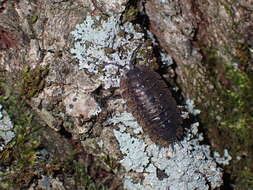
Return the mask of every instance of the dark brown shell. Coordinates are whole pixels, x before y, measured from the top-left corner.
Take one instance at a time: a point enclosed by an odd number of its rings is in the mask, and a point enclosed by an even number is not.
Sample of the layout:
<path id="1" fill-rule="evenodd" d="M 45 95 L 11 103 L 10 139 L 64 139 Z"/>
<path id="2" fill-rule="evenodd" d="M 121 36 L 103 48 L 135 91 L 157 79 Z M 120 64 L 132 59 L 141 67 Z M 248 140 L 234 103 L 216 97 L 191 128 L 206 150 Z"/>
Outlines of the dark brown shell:
<path id="1" fill-rule="evenodd" d="M 122 79 L 121 78 L 120 87 L 122 92 L 122 96 L 126 101 L 129 109 L 138 122 L 143 128 L 144 132 L 148 134 L 152 141 L 162 146 L 167 146 L 172 143 L 179 140 L 183 135 L 182 120 L 180 116 L 179 112 L 177 108 L 176 102 L 172 96 L 165 82 L 164 82 L 159 74 L 150 70 L 144 66 L 136 66 L 136 67 L 128 71 Z"/>

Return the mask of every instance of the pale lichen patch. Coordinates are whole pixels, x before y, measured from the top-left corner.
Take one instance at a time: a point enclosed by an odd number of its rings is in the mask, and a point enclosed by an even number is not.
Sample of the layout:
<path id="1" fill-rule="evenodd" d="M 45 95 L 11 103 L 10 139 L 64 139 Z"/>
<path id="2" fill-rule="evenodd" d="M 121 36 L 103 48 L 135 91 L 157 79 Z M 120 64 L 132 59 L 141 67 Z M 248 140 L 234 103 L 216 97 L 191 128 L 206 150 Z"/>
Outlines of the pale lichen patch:
<path id="1" fill-rule="evenodd" d="M 112 16 L 105 19 L 100 16 L 90 16 L 88 15 L 83 23 L 76 26 L 75 30 L 71 33 L 73 36 L 75 41 L 74 46 L 70 51 L 78 61 L 79 65 L 79 69 L 85 69 L 91 73 L 95 74 L 99 78 L 102 83 L 104 88 L 107 89 L 113 87 L 119 87 L 119 82 L 121 74 L 123 74 L 125 70 L 129 68 L 131 56 L 130 56 L 139 45 L 144 42 L 144 34 L 136 31 L 134 26 L 128 22 L 121 25 L 120 16 Z"/>
<path id="2" fill-rule="evenodd" d="M 0 151 L 2 151 L 3 150 L 5 145 L 9 143 L 15 136 L 15 133 L 13 131 L 13 125 L 7 112 L 4 110 L 3 109 L 2 105 L 0 105 Z"/>
<path id="3" fill-rule="evenodd" d="M 164 189 L 168 188 L 174 190 L 200 189 L 203 190 L 214 189 L 222 185 L 222 170 L 217 165 L 214 159 L 211 157 L 210 146 L 200 144 L 201 140 L 203 140 L 202 134 L 199 134 L 197 129 L 198 125 L 194 124 L 191 129 L 187 131 L 186 137 L 181 141 L 182 147 L 176 144 L 173 152 L 171 147 L 160 147 L 156 144 L 150 143 L 145 139 L 140 139 L 139 135 L 135 135 L 131 131 L 136 130 L 136 120 L 128 113 L 124 112 L 124 113 L 116 115 L 108 121 L 120 128 L 113 130 L 115 136 L 118 141 L 120 149 L 124 156 L 120 162 L 129 173 L 125 173 L 124 184 L 125 189 L 146 189 L 150 190 L 159 189 Z M 134 173 L 143 176 L 142 179 L 134 179 Z"/>

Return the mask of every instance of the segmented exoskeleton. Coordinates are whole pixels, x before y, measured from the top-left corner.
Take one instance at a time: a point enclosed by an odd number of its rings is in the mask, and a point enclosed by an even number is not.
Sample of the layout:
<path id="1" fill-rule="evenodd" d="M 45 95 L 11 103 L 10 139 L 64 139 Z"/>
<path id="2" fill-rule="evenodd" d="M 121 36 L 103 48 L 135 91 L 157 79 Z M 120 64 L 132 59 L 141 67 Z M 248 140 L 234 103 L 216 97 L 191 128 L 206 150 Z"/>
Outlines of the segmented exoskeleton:
<path id="1" fill-rule="evenodd" d="M 120 86 L 122 92 L 122 96 L 126 101 L 127 105 L 129 109 L 137 120 L 139 124 L 143 127 L 144 132 L 148 133 L 152 141 L 162 146 L 167 146 L 172 143 L 177 142 L 183 135 L 182 120 L 178 111 L 176 102 L 166 84 L 158 73 L 151 71 L 148 67 L 144 66 L 137 65 L 132 67 L 121 79 Z"/>

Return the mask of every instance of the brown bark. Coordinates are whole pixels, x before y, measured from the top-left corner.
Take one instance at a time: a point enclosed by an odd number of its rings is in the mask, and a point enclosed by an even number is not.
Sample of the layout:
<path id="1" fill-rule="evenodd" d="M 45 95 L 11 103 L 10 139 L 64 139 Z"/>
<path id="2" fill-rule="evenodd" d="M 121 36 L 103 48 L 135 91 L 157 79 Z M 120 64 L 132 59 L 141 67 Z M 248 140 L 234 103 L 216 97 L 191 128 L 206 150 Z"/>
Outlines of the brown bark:
<path id="1" fill-rule="evenodd" d="M 220 150 L 228 146 L 234 157 L 242 155 L 242 150 L 245 149 L 247 155 L 252 155 L 250 148 L 253 144 L 251 138 L 246 133 L 252 133 L 252 107 L 250 106 L 253 98 L 250 92 L 253 88 L 252 81 L 253 66 L 252 53 L 253 42 L 252 38 L 253 26 L 252 22 L 253 18 L 253 1 L 247 1 L 243 0 L 239 1 L 188 0 L 162 1 L 151 0 L 146 2 L 145 7 L 150 20 L 150 29 L 156 36 L 161 45 L 174 59 L 177 65 L 176 71 L 177 75 L 177 81 L 182 89 L 185 98 L 189 98 L 195 100 L 202 111 L 201 121 L 205 123 L 211 145 Z M 244 171 L 243 164 L 247 169 L 247 171 L 253 172 L 252 164 L 241 160 L 239 166 L 229 170 L 233 170 L 232 177 L 236 176 L 237 182 L 236 189 L 242 189 L 248 186 L 240 182 L 240 172 Z M 240 162 L 233 159 L 233 164 L 237 164 Z M 241 120 L 246 120 L 242 125 Z"/>
<path id="2" fill-rule="evenodd" d="M 226 170 L 235 180 L 236 189 L 251 189 L 253 171 L 252 134 L 252 102 L 252 76 L 253 70 L 252 66 L 253 28 L 252 24 L 253 16 L 253 0 L 232 1 L 204 0 L 166 0 L 168 1 L 146 0 L 145 9 L 150 21 L 150 28 L 168 54 L 172 55 L 177 65 L 176 71 L 177 75 L 177 81 L 183 92 L 185 98 L 194 99 L 202 110 L 201 119 L 205 124 L 211 144 L 215 149 L 222 150 L 228 147 L 234 159 L 230 167 Z M 84 128 L 88 134 L 92 126 L 101 124 L 99 120 L 107 118 L 110 111 L 110 101 L 107 108 L 94 122 L 87 114 L 74 118 L 81 124 L 71 128 L 73 121 L 66 116 L 64 101 L 71 107 L 71 101 L 78 103 L 79 99 L 71 98 L 67 102 L 64 92 L 75 94 L 73 88 L 80 88 L 78 92 L 82 100 L 82 88 L 86 85 L 91 87 L 90 93 L 96 90 L 100 84 L 84 73 L 77 75 L 78 67 L 69 55 L 72 39 L 70 35 L 76 24 L 80 23 L 86 13 L 88 8 L 93 6 L 93 12 L 89 9 L 92 14 L 123 12 L 126 1 L 121 1 L 122 5 L 102 7 L 107 1 L 92 1 L 93 5 L 88 1 L 81 0 L 77 1 L 51 0 L 28 1 L 24 0 L 14 1 L 0 1 L 0 61 L 1 71 L 8 72 L 8 77 L 1 81 L 18 90 L 18 75 L 23 75 L 23 84 L 26 94 L 30 91 L 28 87 L 40 86 L 30 96 L 38 95 L 45 86 L 39 98 L 32 100 L 30 106 L 37 110 L 39 116 L 47 125 L 60 133 L 72 134 L 74 139 Z M 84 161 L 95 163 L 91 169 L 90 175 L 96 179 L 105 178 L 104 184 L 109 187 L 108 182 L 114 178 L 114 189 L 120 182 L 112 170 L 106 171 L 104 166 L 99 165 L 100 160 L 90 158 L 91 153 L 95 155 L 102 155 L 99 148 L 95 147 L 83 155 L 79 154 L 75 158 L 83 163 Z M 93 135 L 102 136 L 108 143 L 109 149 L 114 150 L 113 146 L 117 146 L 117 142 L 111 143 L 111 139 L 115 139 L 108 129 L 97 128 Z M 51 142 L 55 142 L 58 149 L 61 148 L 62 136 L 50 134 L 52 135 L 43 134 Z M 44 85 L 43 77 L 39 77 L 33 73 L 43 74 L 45 70 L 49 72 L 47 76 L 47 86 Z M 108 91 L 102 92 L 96 98 L 110 97 L 112 93 Z M 103 161 L 107 165 L 114 164 L 114 160 L 106 156 Z M 117 100 L 111 99 L 111 107 L 115 106 Z M 6 96 L 10 94 L 3 91 L 1 86 L 0 92 Z M 96 170 L 100 171 L 101 176 L 96 177 Z M 86 98 L 95 100 L 89 93 Z M 49 70 L 39 67 L 50 66 Z M 86 148 L 93 145 L 88 141 Z M 117 165 L 110 168 L 119 169 Z M 89 157 L 88 161 L 81 156 Z M 123 105 L 120 101 L 118 107 Z M 88 119 L 87 126 L 84 124 Z M 233 68 L 236 62 L 236 69 Z M 27 71 L 26 66 L 30 67 Z M 237 157 L 242 160 L 235 159 Z"/>

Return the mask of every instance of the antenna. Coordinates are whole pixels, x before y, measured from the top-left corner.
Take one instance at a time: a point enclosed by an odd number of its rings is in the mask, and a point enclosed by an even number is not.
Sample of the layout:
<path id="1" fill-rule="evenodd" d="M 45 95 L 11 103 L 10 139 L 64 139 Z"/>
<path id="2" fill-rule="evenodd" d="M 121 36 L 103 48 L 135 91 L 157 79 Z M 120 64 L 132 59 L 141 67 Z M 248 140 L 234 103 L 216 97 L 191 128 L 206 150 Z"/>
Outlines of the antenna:
<path id="1" fill-rule="evenodd" d="M 142 46 L 141 42 L 138 46 L 133 52 L 130 59 L 130 69 L 133 69 L 136 64 L 136 59 L 137 53 L 141 47 Z"/>

